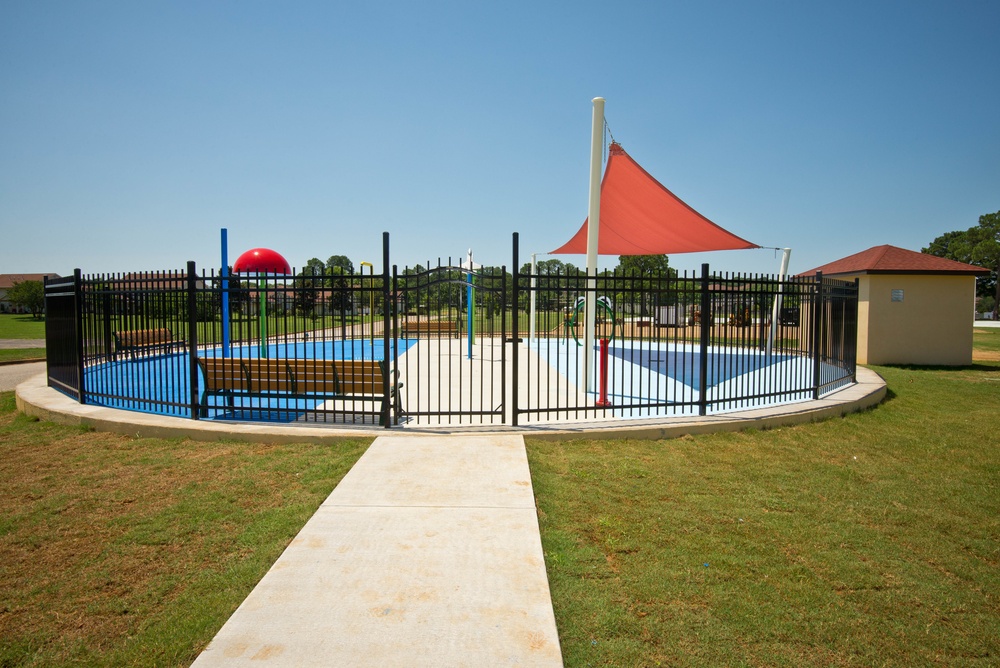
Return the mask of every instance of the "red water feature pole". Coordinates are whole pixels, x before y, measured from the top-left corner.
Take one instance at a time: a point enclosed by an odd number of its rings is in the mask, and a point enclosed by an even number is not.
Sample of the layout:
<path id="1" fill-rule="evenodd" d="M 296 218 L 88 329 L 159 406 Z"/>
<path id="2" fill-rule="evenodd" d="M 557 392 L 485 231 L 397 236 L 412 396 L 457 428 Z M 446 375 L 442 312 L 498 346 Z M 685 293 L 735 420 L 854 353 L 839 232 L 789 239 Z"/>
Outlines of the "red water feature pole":
<path id="1" fill-rule="evenodd" d="M 599 397 L 595 405 L 598 407 L 608 407 L 613 404 L 607 399 L 608 363 L 609 339 L 600 339 L 600 392 Z"/>

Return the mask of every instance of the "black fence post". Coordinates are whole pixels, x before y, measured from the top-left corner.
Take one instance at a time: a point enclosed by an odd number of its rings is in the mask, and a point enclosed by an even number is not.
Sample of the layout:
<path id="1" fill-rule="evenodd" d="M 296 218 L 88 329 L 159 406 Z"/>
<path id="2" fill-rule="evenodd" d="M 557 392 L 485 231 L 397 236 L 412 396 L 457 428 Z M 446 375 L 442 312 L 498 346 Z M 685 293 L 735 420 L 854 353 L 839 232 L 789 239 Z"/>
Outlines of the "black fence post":
<path id="1" fill-rule="evenodd" d="M 851 373 L 851 379 L 852 383 L 857 383 L 857 340 L 860 279 L 854 278 L 852 298 L 849 302 L 847 307 L 851 316 L 846 336 L 850 337 L 845 343 L 845 348 L 848 352 L 845 356 L 849 355 L 849 362 Z"/>
<path id="2" fill-rule="evenodd" d="M 79 403 L 86 404 L 86 394 L 84 348 L 83 323 L 83 306 L 82 271 L 77 267 L 74 271 L 74 282 L 73 293 L 76 348 L 76 359 L 78 382 Z"/>
<path id="3" fill-rule="evenodd" d="M 390 375 L 394 386 L 398 371 L 397 365 L 398 355 L 398 343 L 393 332 L 392 360 L 387 359 L 390 353 L 390 345 L 389 341 L 391 325 L 389 267 L 390 257 L 389 232 L 383 232 L 383 259 L 382 286 L 383 308 L 383 357 L 386 373 L 383 378 L 383 396 L 390 397 Z M 384 421 L 384 427 L 388 429 L 399 420 L 399 401 L 398 394 L 399 388 L 392 388 L 397 395 L 390 403 L 390 415 L 386 415 Z M 374 312 L 371 317 L 374 324 Z"/>
<path id="4" fill-rule="evenodd" d="M 708 349 L 710 344 L 712 327 L 711 298 L 709 287 L 709 263 L 703 263 L 701 267 L 700 308 L 700 346 L 699 369 L 700 380 L 699 415 L 703 416 L 707 414 L 709 385 L 708 380 Z"/>
<path id="5" fill-rule="evenodd" d="M 520 336 L 519 321 L 519 245 L 519 233 L 514 232 L 512 236 L 512 287 L 511 302 L 513 306 L 512 315 L 512 338 L 513 342 L 512 357 L 511 407 L 512 426 L 517 427 L 519 405 L 518 401 L 519 375 L 519 340 Z M 506 365 L 504 364 L 501 371 L 502 377 L 502 386 L 506 389 L 507 385 L 505 377 Z M 502 300 L 506 294 L 505 288 L 502 292 Z M 505 416 L 502 416 L 502 421 L 506 422 Z"/>
<path id="6" fill-rule="evenodd" d="M 188 335 L 187 339 L 189 368 L 190 400 L 191 417 L 195 420 L 199 419 L 199 393 L 197 354 L 198 347 L 197 324 L 197 279 L 195 261 L 187 261 L 187 295 L 188 317 Z"/>
<path id="7" fill-rule="evenodd" d="M 824 318 L 823 318 L 825 310 L 822 272 L 816 272 L 815 279 L 815 288 L 816 292 L 813 307 L 813 330 L 812 334 L 813 354 L 813 399 L 818 400 L 820 395 L 821 367 L 823 355 L 821 350 L 823 338 Z"/>

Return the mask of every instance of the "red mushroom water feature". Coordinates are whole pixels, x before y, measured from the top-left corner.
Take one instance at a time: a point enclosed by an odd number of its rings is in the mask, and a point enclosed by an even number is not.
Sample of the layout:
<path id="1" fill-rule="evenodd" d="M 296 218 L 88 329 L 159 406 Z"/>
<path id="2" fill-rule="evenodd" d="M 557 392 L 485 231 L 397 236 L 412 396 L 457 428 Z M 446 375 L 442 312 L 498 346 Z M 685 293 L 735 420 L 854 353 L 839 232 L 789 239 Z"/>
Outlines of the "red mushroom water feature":
<path id="1" fill-rule="evenodd" d="M 243 274 L 279 274 L 286 275 L 291 273 L 290 265 L 281 254 L 271 249 L 263 248 L 256 248 L 247 251 L 240 255 L 233 266 L 233 272 Z"/>
<path id="2" fill-rule="evenodd" d="M 267 338 L 266 287 L 266 275 L 287 275 L 292 273 L 289 263 L 281 254 L 271 249 L 263 248 L 256 248 L 247 251 L 240 255 L 233 266 L 233 273 L 251 276 L 256 276 L 258 280 L 260 333 L 259 356 L 263 358 L 268 358 Z"/>

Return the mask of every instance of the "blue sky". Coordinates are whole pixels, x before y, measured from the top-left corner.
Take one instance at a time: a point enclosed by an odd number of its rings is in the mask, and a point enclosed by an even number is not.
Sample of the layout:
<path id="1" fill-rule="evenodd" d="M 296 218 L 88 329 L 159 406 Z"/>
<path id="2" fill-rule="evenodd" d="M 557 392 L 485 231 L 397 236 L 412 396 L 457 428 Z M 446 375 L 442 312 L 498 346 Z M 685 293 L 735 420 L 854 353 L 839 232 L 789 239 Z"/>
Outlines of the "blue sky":
<path id="1" fill-rule="evenodd" d="M 14 0 L 0 4 L 0 273 L 146 270 L 219 265 L 219 229 L 228 228 L 231 256 L 262 245 L 280 251 L 294 266 L 340 254 L 381 267 L 381 232 L 390 232 L 393 263 L 404 265 L 463 255 L 470 246 L 482 264 L 511 264 L 510 233 L 520 232 L 522 260 L 562 245 L 587 215 L 591 98 L 604 96 L 609 129 L 635 160 L 690 205 L 720 225 L 763 246 L 793 247 L 791 270 L 799 272 L 882 243 L 918 250 L 944 231 L 971 228 L 981 214 L 1000 211 L 1000 63 L 998 2 L 572 2 L 58 2 Z M 674 267 L 776 272 L 780 258 L 772 250 L 670 256 Z M 559 256 L 582 266 L 582 256 Z"/>

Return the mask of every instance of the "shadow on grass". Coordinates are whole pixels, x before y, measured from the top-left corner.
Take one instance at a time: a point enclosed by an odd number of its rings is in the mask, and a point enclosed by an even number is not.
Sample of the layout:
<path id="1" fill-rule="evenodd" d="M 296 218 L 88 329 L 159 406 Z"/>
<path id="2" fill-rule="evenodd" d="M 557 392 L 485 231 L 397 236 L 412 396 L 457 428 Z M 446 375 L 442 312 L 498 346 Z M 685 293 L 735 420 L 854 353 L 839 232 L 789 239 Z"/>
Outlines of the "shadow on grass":
<path id="1" fill-rule="evenodd" d="M 932 365 L 881 365 L 887 368 L 904 371 L 940 371 L 945 372 L 949 371 L 958 372 L 967 371 L 995 374 L 1000 372 L 1000 363 L 974 363 L 970 365 L 960 366 Z"/>

